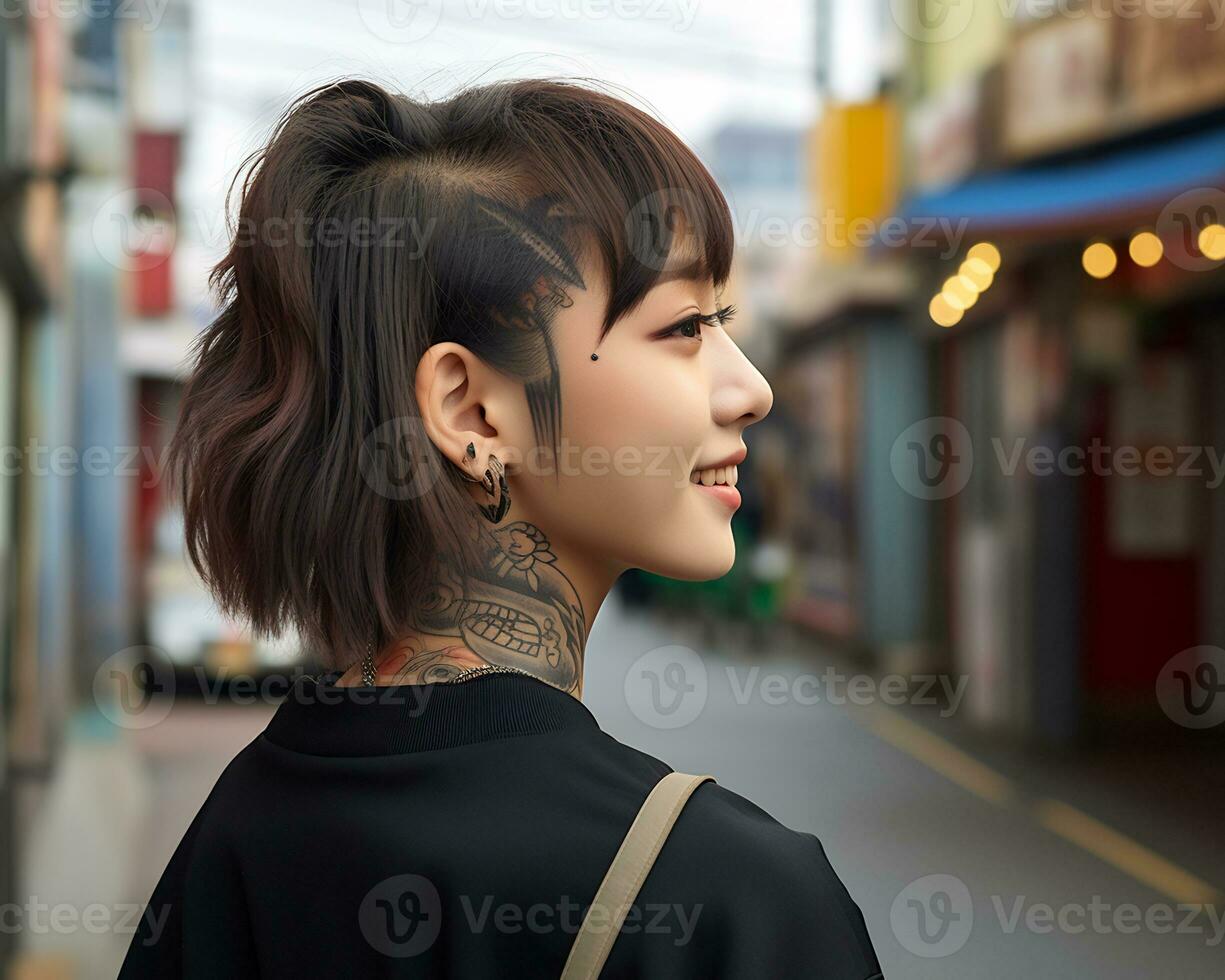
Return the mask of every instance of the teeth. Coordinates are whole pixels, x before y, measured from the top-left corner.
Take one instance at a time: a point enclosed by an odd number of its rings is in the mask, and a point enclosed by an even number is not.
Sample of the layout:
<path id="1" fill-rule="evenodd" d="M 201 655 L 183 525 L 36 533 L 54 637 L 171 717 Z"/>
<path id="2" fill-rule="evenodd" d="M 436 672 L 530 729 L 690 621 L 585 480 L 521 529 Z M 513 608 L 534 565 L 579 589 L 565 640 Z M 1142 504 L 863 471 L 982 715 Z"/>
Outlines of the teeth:
<path id="1" fill-rule="evenodd" d="M 738 479 L 738 467 L 734 466 L 711 468 L 695 471 L 691 476 L 691 482 L 707 486 L 722 484 L 735 487 Z"/>

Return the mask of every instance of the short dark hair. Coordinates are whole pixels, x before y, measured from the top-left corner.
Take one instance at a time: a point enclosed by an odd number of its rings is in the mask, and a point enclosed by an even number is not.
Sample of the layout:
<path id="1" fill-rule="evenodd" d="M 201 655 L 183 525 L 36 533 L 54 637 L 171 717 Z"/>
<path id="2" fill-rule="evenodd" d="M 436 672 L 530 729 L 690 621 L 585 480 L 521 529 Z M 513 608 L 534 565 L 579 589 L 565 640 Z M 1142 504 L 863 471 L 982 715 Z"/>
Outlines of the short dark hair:
<path id="1" fill-rule="evenodd" d="M 560 408 L 554 351 L 545 317 L 525 323 L 525 311 L 565 299 L 564 286 L 580 283 L 582 262 L 604 271 L 610 294 L 600 337 L 659 281 L 665 261 L 685 257 L 687 273 L 723 285 L 729 274 L 734 239 L 727 204 L 707 169 L 676 135 L 646 112 L 589 84 L 558 80 L 517 80 L 468 88 L 442 101 L 421 102 L 366 80 L 347 79 L 313 88 L 286 108 L 266 145 L 245 159 L 230 194 L 245 170 L 233 243 L 209 276 L 221 311 L 198 338 L 169 457 L 170 476 L 182 499 L 188 555 L 225 612 L 248 621 L 258 636 L 296 628 L 318 661 L 335 668 L 419 625 L 438 580 L 439 555 L 451 555 L 469 569 L 478 561 L 470 523 L 474 509 L 457 472 L 421 434 L 413 381 L 421 355 L 434 343 L 456 341 L 496 369 L 524 381 L 538 438 L 556 444 Z M 407 494 L 370 478 L 371 457 L 387 442 L 407 441 L 419 481 Z M 678 248 L 678 213 L 690 248 Z"/>

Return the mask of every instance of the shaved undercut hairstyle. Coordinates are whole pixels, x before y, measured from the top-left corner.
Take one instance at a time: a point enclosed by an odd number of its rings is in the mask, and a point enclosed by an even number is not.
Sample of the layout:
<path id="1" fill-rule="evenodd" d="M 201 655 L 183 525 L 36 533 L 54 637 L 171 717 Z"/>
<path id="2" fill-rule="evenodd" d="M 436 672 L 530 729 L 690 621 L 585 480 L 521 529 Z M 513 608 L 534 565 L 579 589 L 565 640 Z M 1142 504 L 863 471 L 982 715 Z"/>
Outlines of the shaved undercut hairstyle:
<path id="1" fill-rule="evenodd" d="M 425 103 L 364 80 L 348 79 L 316 87 L 295 100 L 279 119 L 267 144 L 246 158 L 229 191 L 242 187 L 231 247 L 209 275 L 220 313 L 198 337 L 168 460 L 172 488 L 183 506 L 187 553 L 225 613 L 249 622 L 256 635 L 277 635 L 292 626 L 320 664 L 340 668 L 418 625 L 438 579 L 440 555 L 468 570 L 479 560 L 473 527 L 481 521 L 458 470 L 425 436 L 413 388 L 418 361 L 432 344 L 462 344 L 491 368 L 523 382 L 539 444 L 556 448 L 562 408 L 551 321 L 589 276 L 602 272 L 609 293 L 600 338 L 681 260 L 685 274 L 725 284 L 732 259 L 733 231 L 727 203 L 705 165 L 651 114 L 586 83 L 536 79 L 469 87 L 444 100 Z"/>

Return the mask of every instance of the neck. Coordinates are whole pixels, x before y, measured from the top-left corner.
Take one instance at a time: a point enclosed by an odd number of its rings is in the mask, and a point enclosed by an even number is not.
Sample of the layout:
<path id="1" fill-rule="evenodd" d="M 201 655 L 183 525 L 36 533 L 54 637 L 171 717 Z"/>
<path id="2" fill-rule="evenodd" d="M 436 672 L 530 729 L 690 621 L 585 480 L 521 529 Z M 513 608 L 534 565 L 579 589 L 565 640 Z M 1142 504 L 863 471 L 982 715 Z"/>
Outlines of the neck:
<path id="1" fill-rule="evenodd" d="M 453 566 L 443 563 L 439 581 L 427 604 L 423 630 L 401 637 L 375 654 L 378 685 L 447 682 L 464 670 L 487 665 L 518 668 L 581 699 L 585 649 L 592 621 L 620 570 L 595 565 L 570 548 L 551 542 L 538 526 L 525 521 L 511 521 L 497 527 L 479 529 L 483 561 L 478 574 L 463 581 Z M 343 686 L 361 683 L 360 665 L 354 665 L 338 682 Z"/>

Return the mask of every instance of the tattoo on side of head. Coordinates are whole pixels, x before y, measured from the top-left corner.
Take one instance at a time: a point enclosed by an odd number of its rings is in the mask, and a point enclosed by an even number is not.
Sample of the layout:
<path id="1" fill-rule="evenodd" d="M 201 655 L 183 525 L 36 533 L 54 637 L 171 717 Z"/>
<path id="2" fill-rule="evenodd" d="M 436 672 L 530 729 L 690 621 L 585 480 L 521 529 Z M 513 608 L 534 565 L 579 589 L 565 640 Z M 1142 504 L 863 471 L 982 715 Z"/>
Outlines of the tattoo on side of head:
<path id="1" fill-rule="evenodd" d="M 539 444 L 554 446 L 561 416 L 561 400 L 559 366 L 550 328 L 557 311 L 574 305 L 571 290 L 584 290 L 586 285 L 570 244 L 575 218 L 570 208 L 547 196 L 536 197 L 520 209 L 480 195 L 473 195 L 472 206 L 482 219 L 480 234 L 495 243 L 494 253 L 505 258 L 498 271 L 508 278 L 488 314 L 495 327 L 516 331 L 519 339 L 511 368 L 523 380 Z"/>
<path id="2" fill-rule="evenodd" d="M 454 566 L 442 564 L 439 583 L 426 602 L 422 628 L 431 634 L 457 637 L 458 643 L 415 653 L 395 676 L 405 682 L 447 681 L 464 669 L 485 664 L 520 668 L 572 693 L 580 686 L 586 618 L 574 584 L 558 567 L 546 535 L 538 526 L 517 520 L 502 527 L 475 526 L 483 565 L 476 577 L 463 581 Z M 567 208 L 546 197 L 536 198 L 520 211 L 490 198 L 474 195 L 473 205 L 484 219 L 482 234 L 492 236 L 506 256 L 506 298 L 488 312 L 498 328 L 519 331 L 526 350 L 518 359 L 539 439 L 555 432 L 561 409 L 558 367 L 549 329 L 556 312 L 574 303 L 566 288 L 586 288 L 564 232 L 573 216 Z"/>

